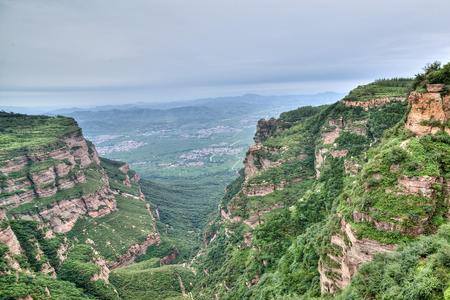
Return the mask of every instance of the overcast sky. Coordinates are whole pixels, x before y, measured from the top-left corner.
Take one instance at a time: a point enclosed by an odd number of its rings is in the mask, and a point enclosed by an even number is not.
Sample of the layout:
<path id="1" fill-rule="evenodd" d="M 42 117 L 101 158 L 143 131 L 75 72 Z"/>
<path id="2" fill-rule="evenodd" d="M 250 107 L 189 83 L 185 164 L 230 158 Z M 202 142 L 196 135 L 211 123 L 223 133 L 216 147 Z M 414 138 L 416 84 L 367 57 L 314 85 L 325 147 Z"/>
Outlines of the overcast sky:
<path id="1" fill-rule="evenodd" d="M 450 61 L 450 45 L 449 0 L 214 0 L 0 0 L 0 105 L 96 105 L 144 101 L 165 101 L 210 96 L 237 95 L 247 93 L 274 94 L 293 94 L 329 91 L 346 92 L 355 85 L 383 77 L 415 75 L 427 62 L 438 60 L 445 62 Z"/>

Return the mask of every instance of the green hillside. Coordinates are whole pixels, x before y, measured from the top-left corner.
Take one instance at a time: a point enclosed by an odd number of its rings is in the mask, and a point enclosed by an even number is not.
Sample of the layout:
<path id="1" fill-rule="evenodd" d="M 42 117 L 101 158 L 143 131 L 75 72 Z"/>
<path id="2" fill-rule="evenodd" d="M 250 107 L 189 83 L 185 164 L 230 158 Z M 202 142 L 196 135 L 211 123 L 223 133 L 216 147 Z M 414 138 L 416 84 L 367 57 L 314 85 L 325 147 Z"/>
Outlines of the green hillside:
<path id="1" fill-rule="evenodd" d="M 121 299 L 137 300 L 152 299 L 187 299 L 182 295 L 187 295 L 190 291 L 194 282 L 195 276 L 191 270 L 181 265 L 170 265 L 158 267 L 159 262 L 154 260 L 148 260 L 143 262 L 137 263 L 128 267 L 118 269 L 113 272 L 111 276 L 111 281 L 118 291 Z"/>
<path id="2" fill-rule="evenodd" d="M 261 149 L 251 153 L 255 166 L 261 168 L 256 174 L 237 185 L 230 185 L 221 207 L 230 214 L 230 219 L 219 218 L 210 226 L 208 236 L 216 236 L 206 249 L 206 253 L 196 261 L 196 268 L 204 271 L 194 290 L 199 299 L 209 299 L 217 293 L 223 299 L 276 299 L 289 296 L 319 297 L 321 293 L 318 267 L 319 261 L 327 249 L 338 251 L 328 242 L 340 219 L 335 213 L 347 188 L 356 179 L 350 168 L 358 168 L 367 162 L 367 152 L 383 135 L 386 130 L 393 127 L 404 118 L 407 108 L 406 102 L 394 102 L 365 110 L 361 107 L 348 107 L 342 102 L 313 109 L 308 107 L 282 114 L 278 122 L 283 129 L 263 142 Z M 346 99 L 351 98 L 356 101 L 365 101 L 370 97 L 402 96 L 405 100 L 410 80 L 383 80 L 353 90 Z M 275 187 L 275 191 L 258 197 L 247 193 L 256 187 Z M 318 168 L 318 153 L 324 155 L 322 165 Z M 373 90 L 372 86 L 383 86 L 383 91 Z M 241 217 L 243 222 L 232 221 L 234 217 Z M 273 167 L 264 168 L 268 161 L 272 162 Z M 327 141 L 333 136 L 334 141 Z"/>
<path id="3" fill-rule="evenodd" d="M 42 148 L 46 150 L 50 148 L 58 146 L 63 136 L 81 131 L 77 124 L 73 119 L 64 117 L 32 116 L 17 114 L 13 114 L 0 111 L 0 159 L 4 159 L 8 156 L 13 156 L 18 154 L 22 154 L 29 150 L 34 150 Z"/>
<path id="4" fill-rule="evenodd" d="M 124 162 L 99 157 L 92 143 L 86 142 L 73 119 L 28 116 L 2 113 L 0 117 L 8 136 L 16 136 L 19 143 L 4 148 L 0 170 L 0 299 L 231 299 L 431 299 L 450 299 L 450 200 L 450 123 L 449 66 L 435 63 L 427 66 L 415 79 L 382 79 L 354 89 L 343 100 L 330 105 L 307 106 L 282 113 L 279 118 L 258 121 L 254 144 L 246 151 L 243 167 L 222 192 L 218 190 L 227 180 L 220 172 L 192 173 L 190 178 L 177 175 L 170 183 L 160 178 L 143 179 Z M 23 134 L 29 139 L 36 133 L 37 143 L 20 142 Z M 52 127 L 50 136 L 43 138 L 42 129 Z M 220 196 L 222 200 L 218 206 L 209 199 Z M 35 125 L 36 131 L 25 125 L 29 122 Z"/>

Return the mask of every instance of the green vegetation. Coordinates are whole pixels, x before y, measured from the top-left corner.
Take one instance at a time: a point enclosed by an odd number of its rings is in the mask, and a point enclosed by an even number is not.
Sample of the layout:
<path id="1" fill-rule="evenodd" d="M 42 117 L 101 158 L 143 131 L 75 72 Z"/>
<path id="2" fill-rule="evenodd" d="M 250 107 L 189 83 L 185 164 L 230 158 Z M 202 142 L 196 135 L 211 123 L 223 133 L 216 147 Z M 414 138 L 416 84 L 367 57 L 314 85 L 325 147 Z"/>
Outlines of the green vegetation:
<path id="1" fill-rule="evenodd" d="M 27 263 L 35 272 L 41 271 L 43 264 L 48 262 L 56 271 L 59 267 L 59 261 L 57 255 L 57 250 L 61 242 L 61 237 L 58 236 L 50 239 L 46 239 L 43 230 L 39 228 L 39 223 L 34 221 L 18 220 L 10 220 L 10 225 L 22 248 L 25 252 Z"/>
<path id="2" fill-rule="evenodd" d="M 40 149 L 45 150 L 51 149 L 61 144 L 61 138 L 69 134 L 76 133 L 80 133 L 80 129 L 74 119 L 65 117 L 31 116 L 19 114 L 0 112 L 0 159 L 5 159 L 27 153 L 28 151 Z"/>
<path id="3" fill-rule="evenodd" d="M 386 106 L 381 107 L 378 109 L 370 110 L 369 115 L 367 127 L 368 127 L 368 137 L 374 140 L 379 140 L 387 129 L 391 128 L 400 121 L 401 121 L 407 111 L 408 107 L 407 103 L 396 102 Z"/>
<path id="4" fill-rule="evenodd" d="M 54 279 L 49 276 L 38 273 L 34 274 L 19 273 L 17 274 L 3 274 L 0 277 L 0 299 L 23 299 L 30 295 L 33 299 L 38 300 L 55 299 L 80 300 L 95 299 L 83 293 L 81 289 L 77 288 L 73 283 L 57 279 Z"/>
<path id="5" fill-rule="evenodd" d="M 111 283 L 116 287 L 121 299 L 127 300 L 162 299 L 171 299 L 177 297 L 181 297 L 185 293 L 189 293 L 193 284 L 195 278 L 193 272 L 189 269 L 180 265 L 169 265 L 155 268 L 155 260 L 149 260 L 143 262 L 137 263 L 127 267 L 117 269 L 112 272 L 110 276 Z"/>
<path id="6" fill-rule="evenodd" d="M 202 242 L 202 231 L 216 212 L 226 186 L 237 177 L 237 173 L 242 167 L 242 161 L 248 146 L 252 143 L 256 124 L 258 119 L 269 116 L 276 117 L 279 113 L 293 109 L 308 103 L 322 104 L 337 100 L 341 95 L 329 94 L 313 96 L 264 97 L 256 95 L 215 99 L 206 99 L 184 103 L 189 107 L 180 107 L 156 109 L 130 107 L 108 110 L 75 112 L 71 114 L 80 124 L 87 138 L 93 141 L 101 155 L 113 160 L 126 161 L 143 179 L 141 185 L 148 201 L 154 204 L 151 209 L 158 209 L 160 216 L 158 228 L 162 235 L 162 239 L 179 250 L 181 261 L 191 259 L 197 252 Z M 286 117 L 286 123 L 293 122 L 302 116 L 294 114 Z M 111 181 L 111 186 L 115 189 L 125 190 L 119 181 Z M 136 141 L 138 148 L 116 146 Z M 303 116 L 307 116 L 310 112 L 302 111 Z"/>
<path id="7" fill-rule="evenodd" d="M 436 299 L 449 299 L 450 293 L 449 285 L 450 263 L 450 225 L 443 225 L 436 234 L 425 237 L 402 248 L 392 254 L 376 256 L 373 261 L 362 266 L 352 281 L 351 285 L 340 295 L 339 299 L 415 299 L 419 300 Z"/>
<path id="8" fill-rule="evenodd" d="M 429 135 L 421 137 L 411 137 L 403 128 L 396 128 L 391 134 L 392 136 L 386 139 L 377 147 L 368 152 L 368 163 L 364 167 L 356 184 L 348 185 L 343 197 L 351 200 L 341 205 L 340 210 L 345 214 L 347 219 L 351 221 L 353 212 L 364 212 L 376 222 L 380 222 L 396 227 L 395 231 L 381 231 L 376 229 L 372 223 L 358 223 L 352 225 L 359 236 L 365 237 L 385 243 L 396 244 L 412 240 L 417 233 L 433 233 L 442 222 L 447 211 L 443 192 L 443 182 L 436 182 L 429 186 L 431 195 L 405 192 L 398 182 L 402 178 L 414 178 L 414 176 L 425 176 L 447 178 L 450 167 L 448 160 L 450 156 L 450 137 L 442 132 L 435 135 Z"/>
<path id="9" fill-rule="evenodd" d="M 112 299 L 119 299 L 114 289 L 103 280 L 91 280 L 95 274 L 100 273 L 100 268 L 94 261 L 95 256 L 91 247 L 87 245 L 76 245 L 70 249 L 67 257 L 63 263 L 58 273 L 58 277 L 64 280 L 72 282 L 78 287 L 83 289 L 86 293 L 91 295 L 97 299 L 107 300 Z"/>
<path id="10" fill-rule="evenodd" d="M 85 243 L 87 239 L 93 240 L 95 244 L 93 246 L 102 256 L 111 261 L 116 259 L 127 251 L 130 246 L 137 243 L 140 244 L 146 239 L 147 235 L 153 232 L 153 221 L 148 212 L 144 201 L 137 199 L 116 195 L 117 206 L 117 210 L 105 216 L 97 218 L 93 218 L 87 217 L 79 219 L 72 230 L 68 233 L 68 237 L 79 241 Z"/>
<path id="11" fill-rule="evenodd" d="M 138 183 L 133 180 L 131 180 L 135 174 L 134 170 L 129 170 L 127 174 L 125 174 L 118 169 L 126 163 L 103 158 L 101 158 L 101 165 L 105 170 L 109 178 L 110 187 L 115 190 L 136 196 L 140 197 L 140 188 Z M 125 181 L 127 175 L 129 177 L 131 186 L 124 185 L 124 179 Z"/>
<path id="12" fill-rule="evenodd" d="M 427 84 L 442 84 L 446 85 L 446 90 L 444 90 L 444 94 L 447 91 L 450 85 L 450 62 L 442 66 L 438 61 L 433 63 L 429 64 L 424 68 L 424 72 L 417 74 L 414 80 L 413 84 L 413 88 L 417 90 L 424 91 Z"/>
<path id="13" fill-rule="evenodd" d="M 450 136 L 442 130 L 435 135 L 414 136 L 403 127 L 407 107 L 406 103 L 394 102 L 367 108 L 349 107 L 340 102 L 333 105 L 301 108 L 282 114 L 272 135 L 263 141 L 261 149 L 254 153 L 254 162 L 259 174 L 247 180 L 242 169 L 222 193 L 224 184 L 240 166 L 235 164 L 229 169 L 232 160 L 216 153 L 199 159 L 197 155 L 210 150 L 194 151 L 193 145 L 210 145 L 215 137 L 200 142 L 187 139 L 183 146 L 172 138 L 171 145 L 181 147 L 170 154 L 172 158 L 193 157 L 206 166 L 203 170 L 196 164 L 170 167 L 160 163 L 161 176 L 139 181 L 147 202 L 131 196 L 140 196 L 140 185 L 132 180 L 130 187 L 127 182 L 134 176 L 133 170 L 125 174 L 118 169 L 125 163 L 101 159 L 101 165 L 108 175 L 111 188 L 117 192 L 117 211 L 100 218 L 81 217 L 69 233 L 68 256 L 61 265 L 56 258 L 56 251 L 62 242 L 62 236 L 45 239 L 45 233 L 36 222 L 15 220 L 1 223 L 2 228 L 10 224 L 24 250 L 24 257 L 14 257 L 22 266 L 38 272 L 48 263 L 56 270 L 57 279 L 19 274 L 17 280 L 9 275 L 5 247 L 0 244 L 0 271 L 8 275 L 0 277 L 0 295 L 7 299 L 32 294 L 36 299 L 45 298 L 46 291 L 35 287 L 38 281 L 51 286 L 50 292 L 58 295 L 64 290 L 76 300 L 87 296 L 96 299 L 297 299 L 329 299 L 320 295 L 319 264 L 328 278 L 339 281 L 341 267 L 335 258 L 349 253 L 336 240 L 351 246 L 351 235 L 341 228 L 349 225 L 357 237 L 399 246 L 397 252 L 375 256 L 373 261 L 362 265 L 348 288 L 338 293 L 338 299 L 450 299 L 450 226 L 448 222 L 448 181 L 450 177 Z M 134 264 L 113 270 L 107 283 L 102 280 L 93 281 L 101 269 L 95 261 L 101 257 L 112 261 L 124 254 L 131 245 L 140 243 L 156 229 L 161 233 L 161 242 L 151 246 Z M 383 97 L 404 97 L 413 84 L 411 79 L 385 79 L 352 90 L 345 100 L 362 101 Z M 22 205 L 12 210 L 24 211 L 44 207 L 64 197 L 97 190 L 93 181 L 100 181 L 101 169 L 91 168 L 87 174 L 89 185 L 66 190 L 68 194 L 39 199 L 39 204 Z M 414 88 L 421 90 L 426 83 L 447 82 L 447 66 L 429 65 L 421 78 L 415 80 Z M 186 262 L 196 254 L 202 241 L 208 244 L 192 262 L 193 269 L 184 265 L 163 265 L 160 259 L 176 250 L 180 254 L 175 263 Z M 135 160 L 135 164 L 150 175 L 157 171 L 152 163 Z M 228 215 L 211 217 L 218 206 L 209 199 L 223 194 L 219 208 Z M 54 162 L 31 165 L 34 170 L 43 170 Z M 245 133 L 232 134 L 232 139 L 243 138 Z M 228 138 L 223 146 L 228 149 L 232 143 Z M 152 211 L 157 220 L 150 218 L 148 209 Z M 427 125 L 443 126 L 430 120 Z M 263 191 L 263 195 L 255 196 L 254 192 Z"/>
<path id="14" fill-rule="evenodd" d="M 209 195 L 212 189 L 221 184 L 214 181 L 214 177 L 203 184 L 195 183 L 191 185 L 181 184 L 182 183 L 169 185 L 157 182 L 145 180 L 140 181 L 143 192 L 152 207 L 153 211 L 159 210 L 159 218 L 157 223 L 158 229 L 162 236 L 162 243 L 158 246 L 153 246 L 149 247 L 146 257 L 153 257 L 152 252 L 156 252 L 158 256 L 162 254 L 167 255 L 173 247 L 177 248 L 180 255 L 180 260 L 184 260 L 195 255 L 199 248 L 201 241 L 201 232 L 200 228 L 203 228 L 210 217 L 213 203 L 208 203 L 208 198 L 199 198 L 199 193 Z"/>
<path id="15" fill-rule="evenodd" d="M 397 78 L 393 79 L 381 79 L 369 84 L 359 86 L 351 91 L 343 100 L 362 101 L 366 101 L 371 99 L 387 97 L 405 97 L 411 87 L 412 79 L 406 78 Z"/>
<path id="16" fill-rule="evenodd" d="M 344 132 L 339 135 L 335 142 L 337 145 L 338 149 L 343 149 L 348 150 L 348 154 L 354 156 L 366 150 L 368 146 L 369 142 L 368 138 L 365 136 L 360 134 L 356 134 L 351 132 Z"/>
<path id="17" fill-rule="evenodd" d="M 286 125 L 291 125 L 305 120 L 319 112 L 325 106 L 303 106 L 303 107 L 293 110 L 286 112 L 281 113 L 279 119 L 284 127 L 286 127 Z M 282 123 L 287 123 L 285 124 Z"/>
<path id="18" fill-rule="evenodd" d="M 239 216 L 247 220 L 257 217 L 262 224 L 253 229 L 243 223 L 230 222 L 218 219 L 207 228 L 207 237 L 216 236 L 205 250 L 205 254 L 197 259 L 195 267 L 199 270 L 207 270 L 208 275 L 199 272 L 199 279 L 193 291 L 197 299 L 210 299 L 217 295 L 224 299 L 288 299 L 307 299 L 320 297 L 318 265 L 319 259 L 326 265 L 336 267 L 326 254 L 342 255 L 342 250 L 330 243 L 331 236 L 339 230 L 340 219 L 336 214 L 337 210 L 346 213 L 340 206 L 360 192 L 355 187 L 355 178 L 346 171 L 345 161 L 362 166 L 367 158 L 367 150 L 382 137 L 385 131 L 393 127 L 404 118 L 407 108 L 404 103 L 393 102 L 380 107 L 373 107 L 367 110 L 360 107 L 347 107 L 341 103 L 314 108 L 307 107 L 283 114 L 280 118 L 284 123 L 283 129 L 263 142 L 264 148 L 254 156 L 258 161 L 262 158 L 278 163 L 244 183 L 242 177 L 230 185 L 221 206 L 233 216 Z M 347 99 L 362 101 L 385 96 L 405 97 L 411 83 L 409 79 L 379 80 L 378 82 L 353 90 Z M 315 179 L 315 155 L 318 148 L 349 151 L 346 158 L 326 156 L 322 165 L 320 179 Z M 284 182 L 284 188 L 265 195 L 248 197 L 242 192 L 253 185 L 278 184 Z M 335 126 L 340 126 L 338 138 L 331 144 L 323 145 L 321 134 L 335 130 Z M 424 211 L 428 209 L 423 202 L 418 202 Z M 257 160 L 254 165 L 261 167 Z M 403 233 L 401 237 L 409 241 Z M 390 165 L 383 162 L 388 169 Z M 355 210 L 353 206 L 348 213 Z M 366 186 L 358 181 L 361 187 Z M 357 223 L 361 228 L 363 223 Z"/>

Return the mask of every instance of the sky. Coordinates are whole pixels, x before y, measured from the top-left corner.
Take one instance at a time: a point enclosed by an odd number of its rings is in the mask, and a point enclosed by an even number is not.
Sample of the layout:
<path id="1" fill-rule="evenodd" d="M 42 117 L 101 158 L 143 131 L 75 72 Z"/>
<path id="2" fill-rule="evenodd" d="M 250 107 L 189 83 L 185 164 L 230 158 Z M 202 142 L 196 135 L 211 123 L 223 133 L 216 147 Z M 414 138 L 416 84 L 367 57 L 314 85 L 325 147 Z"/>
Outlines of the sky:
<path id="1" fill-rule="evenodd" d="M 300 94 L 333 91 L 345 93 L 353 87 L 379 78 L 413 76 L 428 62 L 437 61 L 446 62 L 450 60 L 449 0 L 191 0 L 0 0 L 0 105 L 35 106 L 79 106 L 145 102 L 154 102 L 255 93 L 266 95 Z"/>

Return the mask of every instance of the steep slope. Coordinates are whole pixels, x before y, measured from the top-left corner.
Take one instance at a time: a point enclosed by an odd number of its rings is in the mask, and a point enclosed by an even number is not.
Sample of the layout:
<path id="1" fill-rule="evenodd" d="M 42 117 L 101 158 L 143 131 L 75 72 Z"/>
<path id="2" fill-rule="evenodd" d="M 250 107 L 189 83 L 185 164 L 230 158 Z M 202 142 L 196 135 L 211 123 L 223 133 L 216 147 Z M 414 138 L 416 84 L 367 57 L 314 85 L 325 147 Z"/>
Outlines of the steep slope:
<path id="1" fill-rule="evenodd" d="M 126 164 L 99 158 L 93 145 L 84 139 L 80 129 L 73 119 L 62 117 L 30 116 L 8 113 L 0 113 L 0 208 L 1 284 L 2 298 L 8 298 L 47 299 L 66 292 L 77 300 L 92 296 L 99 299 L 115 299 L 119 296 L 109 281 L 110 270 L 131 263 L 139 256 L 144 254 L 150 246 L 159 243 L 159 235 L 156 229 L 155 220 L 138 184 L 139 178 Z M 34 279 L 30 281 L 30 273 Z"/>
<path id="2" fill-rule="evenodd" d="M 94 148 L 85 141 L 73 120 L 59 117 L 54 118 L 34 117 L 2 114 L 0 118 L 1 122 L 2 134 L 0 153 L 1 191 L 0 206 L 7 209 L 8 214 L 14 219 L 26 219 L 40 221 L 48 224 L 54 233 L 64 233 L 70 231 L 78 218 L 85 214 L 96 217 L 108 214 L 115 210 L 115 202 L 114 197 L 109 187 L 108 178 L 100 166 L 99 158 Z"/>
<path id="3" fill-rule="evenodd" d="M 160 266 L 160 262 L 157 258 L 144 261 L 122 268 L 114 270 L 111 274 L 110 280 L 117 289 L 121 299 L 139 300 L 152 299 L 185 299 L 192 288 L 195 276 L 192 270 L 182 265 L 166 265 Z"/>
<path id="4" fill-rule="evenodd" d="M 349 181 L 340 197 L 340 204 L 336 213 L 340 226 L 332 233 L 330 246 L 334 251 L 323 251 L 319 265 L 322 293 L 333 293 L 349 285 L 352 277 L 362 263 L 372 260 L 375 254 L 394 251 L 399 245 L 415 240 L 418 236 L 435 232 L 439 226 L 447 221 L 449 208 L 448 199 L 448 179 L 450 150 L 448 132 L 448 123 L 450 115 L 450 98 L 445 90 L 445 84 L 450 81 L 438 84 L 426 84 L 426 91 L 412 91 L 408 97 L 410 108 L 406 122 L 402 123 L 389 134 L 380 145 L 369 152 L 368 160 L 355 180 Z"/>
<path id="5" fill-rule="evenodd" d="M 330 106 L 304 107 L 281 115 L 279 120 L 258 121 L 258 130 L 255 136 L 255 144 L 249 150 L 244 163 L 245 167 L 240 178 L 230 185 L 220 207 L 220 218 L 211 223 L 209 231 L 205 235 L 205 244 L 209 245 L 196 260 L 196 265 L 202 275 L 195 291 L 200 299 L 209 299 L 215 297 L 226 299 L 259 298 L 275 298 L 281 295 L 298 294 L 320 296 L 320 284 L 319 261 L 339 220 L 333 215 L 338 203 L 338 196 L 343 192 L 347 182 L 353 180 L 367 159 L 366 152 L 373 144 L 379 142 L 385 130 L 391 128 L 403 118 L 407 108 L 407 92 L 412 80 L 397 79 L 393 80 L 382 80 L 357 88 L 341 101 Z"/>

